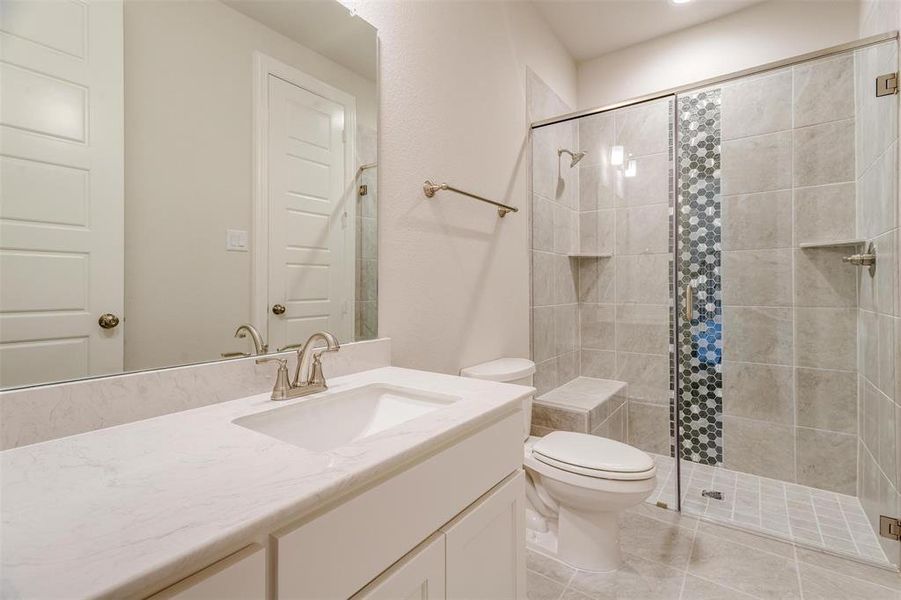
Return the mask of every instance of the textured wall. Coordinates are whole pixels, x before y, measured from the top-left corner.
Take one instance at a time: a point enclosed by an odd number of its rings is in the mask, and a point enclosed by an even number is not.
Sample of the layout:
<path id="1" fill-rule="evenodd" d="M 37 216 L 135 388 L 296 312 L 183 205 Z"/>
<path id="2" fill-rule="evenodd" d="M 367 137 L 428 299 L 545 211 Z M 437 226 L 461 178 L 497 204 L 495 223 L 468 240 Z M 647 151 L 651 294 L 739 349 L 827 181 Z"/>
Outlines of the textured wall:
<path id="1" fill-rule="evenodd" d="M 455 373 L 462 367 L 503 356 L 528 356 L 529 350 L 529 183 L 526 99 L 526 64 L 534 70 L 571 105 L 575 98 L 575 65 L 529 3 L 387 2 L 355 2 L 358 13 L 378 28 L 381 48 L 380 67 L 379 228 L 379 334 L 392 337 L 393 359 L 396 365 Z M 423 180 L 432 178 L 519 207 L 521 212 L 499 219 L 491 207 L 446 191 L 429 200 L 422 195 Z"/>

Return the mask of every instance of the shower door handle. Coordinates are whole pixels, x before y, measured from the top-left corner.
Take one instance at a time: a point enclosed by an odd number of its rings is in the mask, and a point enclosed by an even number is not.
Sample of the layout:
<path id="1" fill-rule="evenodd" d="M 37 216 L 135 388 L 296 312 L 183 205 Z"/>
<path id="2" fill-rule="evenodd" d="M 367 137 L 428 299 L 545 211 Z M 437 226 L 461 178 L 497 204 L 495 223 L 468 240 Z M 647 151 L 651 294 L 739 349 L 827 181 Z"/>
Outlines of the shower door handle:
<path id="1" fill-rule="evenodd" d="M 685 320 L 690 321 L 693 319 L 694 313 L 694 293 L 692 285 L 689 283 L 685 286 L 683 306 L 683 316 Z"/>

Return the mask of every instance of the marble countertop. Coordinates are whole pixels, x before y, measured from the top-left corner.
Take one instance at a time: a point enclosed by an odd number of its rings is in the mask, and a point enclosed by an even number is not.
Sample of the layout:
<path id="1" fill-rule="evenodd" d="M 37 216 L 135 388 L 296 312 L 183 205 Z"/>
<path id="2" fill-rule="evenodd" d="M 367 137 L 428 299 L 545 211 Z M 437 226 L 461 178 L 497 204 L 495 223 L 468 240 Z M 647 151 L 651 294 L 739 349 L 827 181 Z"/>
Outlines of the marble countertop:
<path id="1" fill-rule="evenodd" d="M 236 418 L 306 401 L 322 395 L 275 403 L 263 394 L 0 452 L 0 598 L 41 598 L 138 597 L 158 590 L 220 559 L 248 543 L 377 478 L 399 465 L 477 426 L 516 410 L 532 388 L 391 367 L 386 367 L 332 379 L 327 395 L 370 383 L 387 383 L 458 396 L 457 402 L 354 443 L 325 452 L 312 452 L 231 423 Z"/>

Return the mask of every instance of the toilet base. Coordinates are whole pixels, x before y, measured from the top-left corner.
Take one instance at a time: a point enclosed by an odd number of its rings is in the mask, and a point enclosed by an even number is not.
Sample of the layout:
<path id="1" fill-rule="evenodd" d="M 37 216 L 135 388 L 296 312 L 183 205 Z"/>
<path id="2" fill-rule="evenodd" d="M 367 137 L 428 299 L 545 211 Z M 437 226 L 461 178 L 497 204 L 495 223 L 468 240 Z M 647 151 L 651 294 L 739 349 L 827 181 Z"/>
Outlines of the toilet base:
<path id="1" fill-rule="evenodd" d="M 654 468 L 642 473 L 645 477 L 637 479 L 593 477 L 561 469 L 538 460 L 532 453 L 533 437 L 524 448 L 524 466 L 527 473 L 527 490 L 528 520 L 527 543 L 531 547 L 579 570 L 598 573 L 615 572 L 621 565 L 619 514 L 642 502 L 655 490 L 656 476 Z"/>
<path id="2" fill-rule="evenodd" d="M 533 550 L 554 558 L 572 567 L 585 571 L 602 573 L 616 571 L 622 565 L 622 558 L 619 539 L 618 513 L 592 513 L 589 519 L 579 517 L 564 508 L 559 520 L 547 521 L 548 527 L 543 531 L 527 526 L 526 537 L 527 546 Z"/>
<path id="3" fill-rule="evenodd" d="M 558 543 L 556 521 L 550 523 L 550 525 L 547 531 L 538 531 L 526 528 L 526 544 L 528 548 L 537 552 L 554 558 L 560 560 L 557 553 Z"/>
<path id="4" fill-rule="evenodd" d="M 618 511 L 606 512 L 576 513 L 561 506 L 558 521 L 558 537 L 557 554 L 560 560 L 580 570 L 595 572 L 610 572 L 618 570 L 622 563 L 620 544 Z"/>

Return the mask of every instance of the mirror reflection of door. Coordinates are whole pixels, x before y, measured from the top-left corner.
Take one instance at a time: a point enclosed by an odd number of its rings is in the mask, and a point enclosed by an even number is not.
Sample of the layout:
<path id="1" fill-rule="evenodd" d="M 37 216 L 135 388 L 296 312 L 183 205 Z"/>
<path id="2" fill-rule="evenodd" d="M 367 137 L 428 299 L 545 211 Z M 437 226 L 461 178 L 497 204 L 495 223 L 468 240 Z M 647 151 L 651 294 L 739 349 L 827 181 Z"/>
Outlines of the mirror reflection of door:
<path id="1" fill-rule="evenodd" d="M 241 324 L 253 324 L 270 350 L 305 341 L 314 330 L 330 330 L 344 343 L 377 335 L 377 31 L 338 1 L 226 0 L 155 2 L 140 0 L 0 0 L 0 390 L 88 377 L 240 357 L 260 351 L 250 338 L 233 335 Z"/>
<path id="2" fill-rule="evenodd" d="M 303 342 L 315 331 L 330 331 L 343 340 L 352 339 L 354 323 L 354 204 L 348 201 L 353 191 L 353 175 L 349 168 L 353 155 L 353 129 L 354 98 L 297 72 L 292 83 L 269 73 L 267 78 L 268 96 L 268 139 L 265 168 L 268 174 L 268 340 L 272 349 Z"/>
<path id="3" fill-rule="evenodd" d="M 123 100 L 122 3 L 118 1 L 56 2 L 0 1 L 3 62 L 0 68 L 0 268 L 4 285 L 0 286 L 0 379 L 5 387 L 84 377 L 122 371 L 123 353 L 123 295 Z M 107 319 L 101 327 L 100 318 L 106 312 L 117 318 Z"/>

